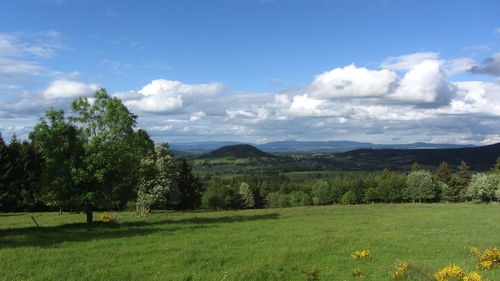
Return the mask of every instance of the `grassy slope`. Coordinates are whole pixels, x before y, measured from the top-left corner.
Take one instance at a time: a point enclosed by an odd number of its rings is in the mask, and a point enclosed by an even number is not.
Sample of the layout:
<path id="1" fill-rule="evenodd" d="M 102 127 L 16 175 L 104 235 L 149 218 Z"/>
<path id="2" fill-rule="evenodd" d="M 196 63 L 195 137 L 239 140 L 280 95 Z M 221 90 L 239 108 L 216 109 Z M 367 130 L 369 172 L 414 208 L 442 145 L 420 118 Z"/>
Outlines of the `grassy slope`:
<path id="1" fill-rule="evenodd" d="M 337 206 L 197 213 L 160 213 L 144 218 L 128 213 L 114 214 L 122 217 L 117 224 L 102 223 L 90 228 L 80 225 L 59 225 L 84 221 L 84 215 L 39 213 L 35 217 L 44 228 L 33 228 L 31 218 L 25 214 L 0 214 L 0 280 L 306 280 L 303 272 L 312 268 L 320 269 L 320 280 L 355 280 L 349 275 L 352 269 L 360 267 L 368 277 L 362 280 L 390 280 L 388 273 L 398 261 L 409 261 L 417 266 L 411 280 L 432 280 L 428 276 L 450 263 L 455 263 L 470 271 L 475 269 L 474 258 L 469 251 L 471 246 L 482 248 L 500 245 L 500 205 L 466 204 L 406 204 L 394 205 Z M 349 256 L 354 250 L 371 249 L 374 261 L 355 261 Z M 493 280 L 500 280 L 500 268 L 479 272 Z"/>

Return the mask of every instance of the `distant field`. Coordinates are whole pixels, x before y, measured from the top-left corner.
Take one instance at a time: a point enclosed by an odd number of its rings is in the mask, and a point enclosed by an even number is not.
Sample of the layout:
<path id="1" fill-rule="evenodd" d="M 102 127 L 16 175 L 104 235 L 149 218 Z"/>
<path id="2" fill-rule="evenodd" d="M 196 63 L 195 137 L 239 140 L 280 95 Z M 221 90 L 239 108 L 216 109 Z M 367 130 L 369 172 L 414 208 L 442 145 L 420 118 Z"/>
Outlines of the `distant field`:
<path id="1" fill-rule="evenodd" d="M 77 224 L 85 219 L 83 214 L 71 214 L 37 213 L 33 215 L 42 228 L 36 228 L 29 214 L 0 214 L 0 280 L 244 280 L 307 280 L 305 272 L 315 269 L 319 272 L 319 280 L 391 280 L 389 275 L 397 262 L 408 261 L 414 266 L 409 280 L 432 280 L 433 273 L 450 263 L 457 264 L 468 271 L 476 270 L 493 281 L 500 280 L 500 268 L 484 271 L 476 268 L 474 256 L 470 252 L 470 247 L 500 247 L 500 205 L 464 203 L 460 204 L 407 204 L 309 207 L 200 213 L 156 213 L 146 217 L 138 217 L 131 213 L 108 213 L 119 218 L 117 223 L 98 223 L 93 227 Z M 353 260 L 350 255 L 354 250 L 372 250 L 373 260 Z M 361 270 L 367 278 L 357 279 L 351 276 L 351 271 L 356 268 Z"/>

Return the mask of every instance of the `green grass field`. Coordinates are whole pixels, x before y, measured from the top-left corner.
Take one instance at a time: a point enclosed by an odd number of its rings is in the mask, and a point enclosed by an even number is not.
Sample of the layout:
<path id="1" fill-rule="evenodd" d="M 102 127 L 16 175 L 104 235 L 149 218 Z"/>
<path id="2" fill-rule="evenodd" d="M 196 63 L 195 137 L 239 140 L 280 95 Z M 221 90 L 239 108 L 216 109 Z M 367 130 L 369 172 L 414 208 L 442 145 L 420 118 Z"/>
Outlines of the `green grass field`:
<path id="1" fill-rule="evenodd" d="M 319 272 L 319 280 L 391 280 L 389 274 L 400 260 L 412 263 L 411 276 L 407 280 L 433 280 L 432 274 L 450 263 L 459 265 L 467 271 L 477 270 L 482 276 L 494 281 L 500 280 L 500 267 L 487 271 L 476 268 L 474 256 L 469 252 L 472 246 L 482 249 L 493 246 L 500 247 L 500 205 L 464 203 L 460 204 L 414 204 L 335 206 L 195 213 L 155 213 L 147 217 L 138 217 L 131 213 L 108 213 L 119 218 L 116 223 L 99 222 L 90 227 L 79 223 L 85 220 L 84 214 L 68 214 L 58 215 L 53 213 L 19 214 L 0 214 L 0 280 L 251 280 L 307 280 L 305 272 L 315 270 Z M 352 251 L 371 249 L 373 260 L 355 260 L 351 258 Z M 356 268 L 362 270 L 366 278 L 358 279 L 351 276 L 351 271 Z M 35 227 L 30 215 L 34 216 L 41 228 Z M 94 215 L 99 220 L 100 213 Z"/>

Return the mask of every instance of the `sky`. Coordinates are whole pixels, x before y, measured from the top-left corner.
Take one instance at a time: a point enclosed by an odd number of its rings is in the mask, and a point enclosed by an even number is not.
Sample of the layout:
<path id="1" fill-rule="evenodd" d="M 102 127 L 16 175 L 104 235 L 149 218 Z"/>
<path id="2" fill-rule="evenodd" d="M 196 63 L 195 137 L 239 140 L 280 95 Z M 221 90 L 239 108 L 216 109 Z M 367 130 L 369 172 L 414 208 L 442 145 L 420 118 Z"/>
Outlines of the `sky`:
<path id="1" fill-rule="evenodd" d="M 52 107 L 70 113 L 70 103 L 77 96 L 91 96 L 98 88 L 105 88 L 109 94 L 120 99 L 138 118 L 138 127 L 146 130 L 156 142 L 234 141 L 259 143 L 284 140 L 348 140 L 378 143 L 408 143 L 419 142 L 473 144 L 482 145 L 500 142 L 500 1 L 496 0 L 169 0 L 162 1 L 19 0 L 2 0 L 0 4 L 0 132 L 7 141 L 14 134 L 25 140 L 44 112 Z"/>

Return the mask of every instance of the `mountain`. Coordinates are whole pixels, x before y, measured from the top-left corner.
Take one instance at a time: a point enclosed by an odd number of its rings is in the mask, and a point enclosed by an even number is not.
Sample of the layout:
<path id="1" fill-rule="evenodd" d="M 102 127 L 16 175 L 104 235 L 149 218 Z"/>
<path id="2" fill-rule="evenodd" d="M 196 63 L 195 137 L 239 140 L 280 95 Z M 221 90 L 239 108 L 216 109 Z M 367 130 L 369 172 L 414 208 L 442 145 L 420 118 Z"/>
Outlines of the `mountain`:
<path id="1" fill-rule="evenodd" d="M 251 145 L 247 144 L 240 144 L 227 146 L 222 147 L 208 153 L 203 154 L 197 157 L 197 159 L 204 159 L 225 158 L 229 158 L 233 159 L 242 158 L 276 158 L 276 156 L 264 152 Z"/>

